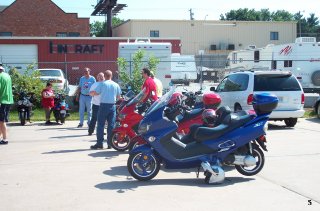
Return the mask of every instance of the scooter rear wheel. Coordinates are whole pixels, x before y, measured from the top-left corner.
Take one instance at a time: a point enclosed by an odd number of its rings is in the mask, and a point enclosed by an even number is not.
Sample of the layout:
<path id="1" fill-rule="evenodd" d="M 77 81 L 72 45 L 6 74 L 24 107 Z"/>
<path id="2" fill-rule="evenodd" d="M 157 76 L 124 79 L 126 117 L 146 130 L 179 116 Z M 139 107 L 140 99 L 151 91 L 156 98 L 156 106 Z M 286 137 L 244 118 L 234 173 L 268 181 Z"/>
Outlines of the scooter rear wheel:
<path id="1" fill-rule="evenodd" d="M 129 173 L 136 179 L 141 181 L 145 181 L 150 180 L 155 177 L 158 173 L 160 169 L 160 163 L 157 159 L 154 154 L 146 154 L 142 152 L 137 152 L 130 154 L 130 155 L 128 159 L 127 165 Z"/>
<path id="2" fill-rule="evenodd" d="M 254 146 L 252 150 L 252 155 L 256 160 L 256 165 L 254 166 L 248 167 L 241 165 L 236 165 L 235 167 L 238 172 L 243 175 L 247 176 L 251 176 L 255 175 L 261 171 L 264 165 L 265 159 L 263 151 L 258 147 L 256 146 Z"/>
<path id="3" fill-rule="evenodd" d="M 124 151 L 128 149 L 129 149 L 130 145 L 131 142 L 129 137 L 128 136 L 124 136 L 122 139 L 118 136 L 120 136 L 120 133 L 116 132 L 114 133 L 113 131 L 111 138 L 111 145 L 115 150 L 120 151 Z"/>

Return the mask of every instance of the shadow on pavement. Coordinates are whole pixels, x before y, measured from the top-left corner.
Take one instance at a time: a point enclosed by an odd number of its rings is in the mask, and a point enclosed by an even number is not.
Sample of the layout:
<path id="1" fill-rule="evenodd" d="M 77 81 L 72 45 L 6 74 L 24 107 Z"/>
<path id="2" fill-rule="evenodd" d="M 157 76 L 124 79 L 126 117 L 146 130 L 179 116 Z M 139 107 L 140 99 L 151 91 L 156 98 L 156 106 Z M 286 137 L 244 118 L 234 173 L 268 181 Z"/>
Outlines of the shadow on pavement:
<path id="1" fill-rule="evenodd" d="M 100 151 L 88 154 L 88 156 L 95 157 L 105 157 L 107 159 L 111 159 L 119 155 L 120 153 L 117 151 L 116 151 L 100 150 Z"/>
<path id="2" fill-rule="evenodd" d="M 308 121 L 316 123 L 320 123 L 320 118 L 306 118 L 306 121 Z"/>
<path id="3" fill-rule="evenodd" d="M 294 127 L 287 127 L 286 125 L 282 125 L 270 124 L 269 122 L 268 126 L 268 130 L 294 130 Z"/>
<path id="4" fill-rule="evenodd" d="M 61 136 L 47 137 L 50 139 L 58 139 L 73 138 L 78 137 L 89 136 L 87 134 L 84 134 L 80 135 L 71 135 Z"/>
<path id="5" fill-rule="evenodd" d="M 227 186 L 237 184 L 237 183 L 248 182 L 252 180 L 256 180 L 254 178 L 232 177 L 226 177 L 224 183 L 220 184 L 213 185 L 209 185 L 204 183 L 204 178 L 197 178 L 183 179 L 179 178 L 175 179 L 155 179 L 148 181 L 138 181 L 132 178 L 133 177 L 128 177 L 127 180 L 129 181 L 116 181 L 104 183 L 97 184 L 95 187 L 102 190 L 106 189 L 109 190 L 117 190 L 118 193 L 123 193 L 129 190 L 133 190 L 139 187 L 148 186 L 174 185 L 185 186 L 195 186 L 203 188 L 218 188 Z"/>
<path id="6" fill-rule="evenodd" d="M 82 129 L 82 131 L 86 130 L 87 132 L 88 128 L 84 128 L 70 127 L 52 127 L 52 128 L 49 126 L 55 126 L 53 125 L 41 125 L 40 123 L 40 126 L 47 126 L 48 128 L 37 129 L 40 130 L 77 130 L 81 131 Z"/>
<path id="7" fill-rule="evenodd" d="M 91 149 L 75 149 L 71 150 L 60 150 L 48 152 L 41 153 L 44 154 L 52 154 L 67 153 L 79 152 L 84 151 L 91 151 Z"/>

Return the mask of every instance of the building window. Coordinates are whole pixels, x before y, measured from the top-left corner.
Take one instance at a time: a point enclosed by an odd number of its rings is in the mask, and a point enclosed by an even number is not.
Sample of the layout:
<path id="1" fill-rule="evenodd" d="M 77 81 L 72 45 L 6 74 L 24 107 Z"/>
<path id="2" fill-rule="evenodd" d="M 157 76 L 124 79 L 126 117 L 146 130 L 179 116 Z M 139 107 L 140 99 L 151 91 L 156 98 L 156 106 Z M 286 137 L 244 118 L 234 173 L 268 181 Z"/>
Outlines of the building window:
<path id="1" fill-rule="evenodd" d="M 80 33 L 78 32 L 69 32 L 68 35 L 68 37 L 80 37 Z"/>
<path id="2" fill-rule="evenodd" d="M 279 40 L 279 33 L 277 32 L 270 32 L 270 40 Z"/>
<path id="3" fill-rule="evenodd" d="M 258 51 L 254 51 L 254 61 L 255 63 L 259 62 L 260 58 L 260 52 Z"/>
<path id="4" fill-rule="evenodd" d="M 0 32 L 0 36 L 12 36 L 12 32 Z"/>
<path id="5" fill-rule="evenodd" d="M 159 37 L 159 31 L 157 30 L 151 30 L 150 33 L 150 37 Z"/>
<path id="6" fill-rule="evenodd" d="M 292 67 L 292 60 L 285 60 L 284 63 L 284 67 Z"/>
<path id="7" fill-rule="evenodd" d="M 65 32 L 57 32 L 56 35 L 56 37 L 67 37 L 67 33 Z"/>

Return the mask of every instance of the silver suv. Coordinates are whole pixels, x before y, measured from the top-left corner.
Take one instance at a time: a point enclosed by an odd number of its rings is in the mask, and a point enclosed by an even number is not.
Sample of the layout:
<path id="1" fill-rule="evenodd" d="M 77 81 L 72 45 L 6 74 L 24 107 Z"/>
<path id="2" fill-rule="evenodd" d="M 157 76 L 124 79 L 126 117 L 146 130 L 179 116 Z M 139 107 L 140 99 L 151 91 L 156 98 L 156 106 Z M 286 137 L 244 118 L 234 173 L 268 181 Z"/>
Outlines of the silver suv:
<path id="1" fill-rule="evenodd" d="M 216 89 L 212 89 L 222 97 L 222 105 L 226 105 L 235 111 L 242 110 L 253 110 L 252 106 L 253 94 L 257 93 L 266 92 L 274 94 L 278 97 L 279 101 L 277 108 L 270 114 L 270 120 L 284 120 L 286 125 L 289 127 L 294 127 L 297 122 L 297 118 L 304 116 L 304 93 L 300 84 L 294 75 L 287 71 L 242 71 L 229 74 L 219 84 Z"/>

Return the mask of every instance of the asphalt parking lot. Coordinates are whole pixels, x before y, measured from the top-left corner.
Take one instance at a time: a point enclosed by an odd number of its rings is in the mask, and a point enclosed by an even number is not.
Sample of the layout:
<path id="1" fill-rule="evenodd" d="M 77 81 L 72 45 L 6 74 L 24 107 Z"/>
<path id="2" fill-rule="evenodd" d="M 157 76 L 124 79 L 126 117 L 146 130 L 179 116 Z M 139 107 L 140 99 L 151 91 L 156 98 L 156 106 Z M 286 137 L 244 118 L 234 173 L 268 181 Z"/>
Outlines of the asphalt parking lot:
<path id="1" fill-rule="evenodd" d="M 22 126 L 17 123 L 11 123 L 9 127 L 10 144 L 5 146 L 0 146 L 0 210 L 123 210 L 127 209 L 134 210 L 150 209 L 155 210 L 288 210 L 320 210 L 320 119 L 300 119 L 298 123 L 294 129 L 284 127 L 284 123 L 278 122 L 269 124 L 269 130 L 267 135 L 269 152 L 265 153 L 266 161 L 264 169 L 257 176 L 247 177 L 239 174 L 236 170 L 228 169 L 225 182 L 220 185 L 205 185 L 203 173 L 196 179 L 195 169 L 176 172 L 163 170 L 152 180 L 147 182 L 139 182 L 132 178 L 126 168 L 128 153 L 111 150 L 89 150 L 90 145 L 94 144 L 95 136 L 87 136 L 87 128 L 76 129 L 78 122 L 70 121 L 63 125 L 56 125 L 46 126 L 42 123 L 37 122 Z"/>

